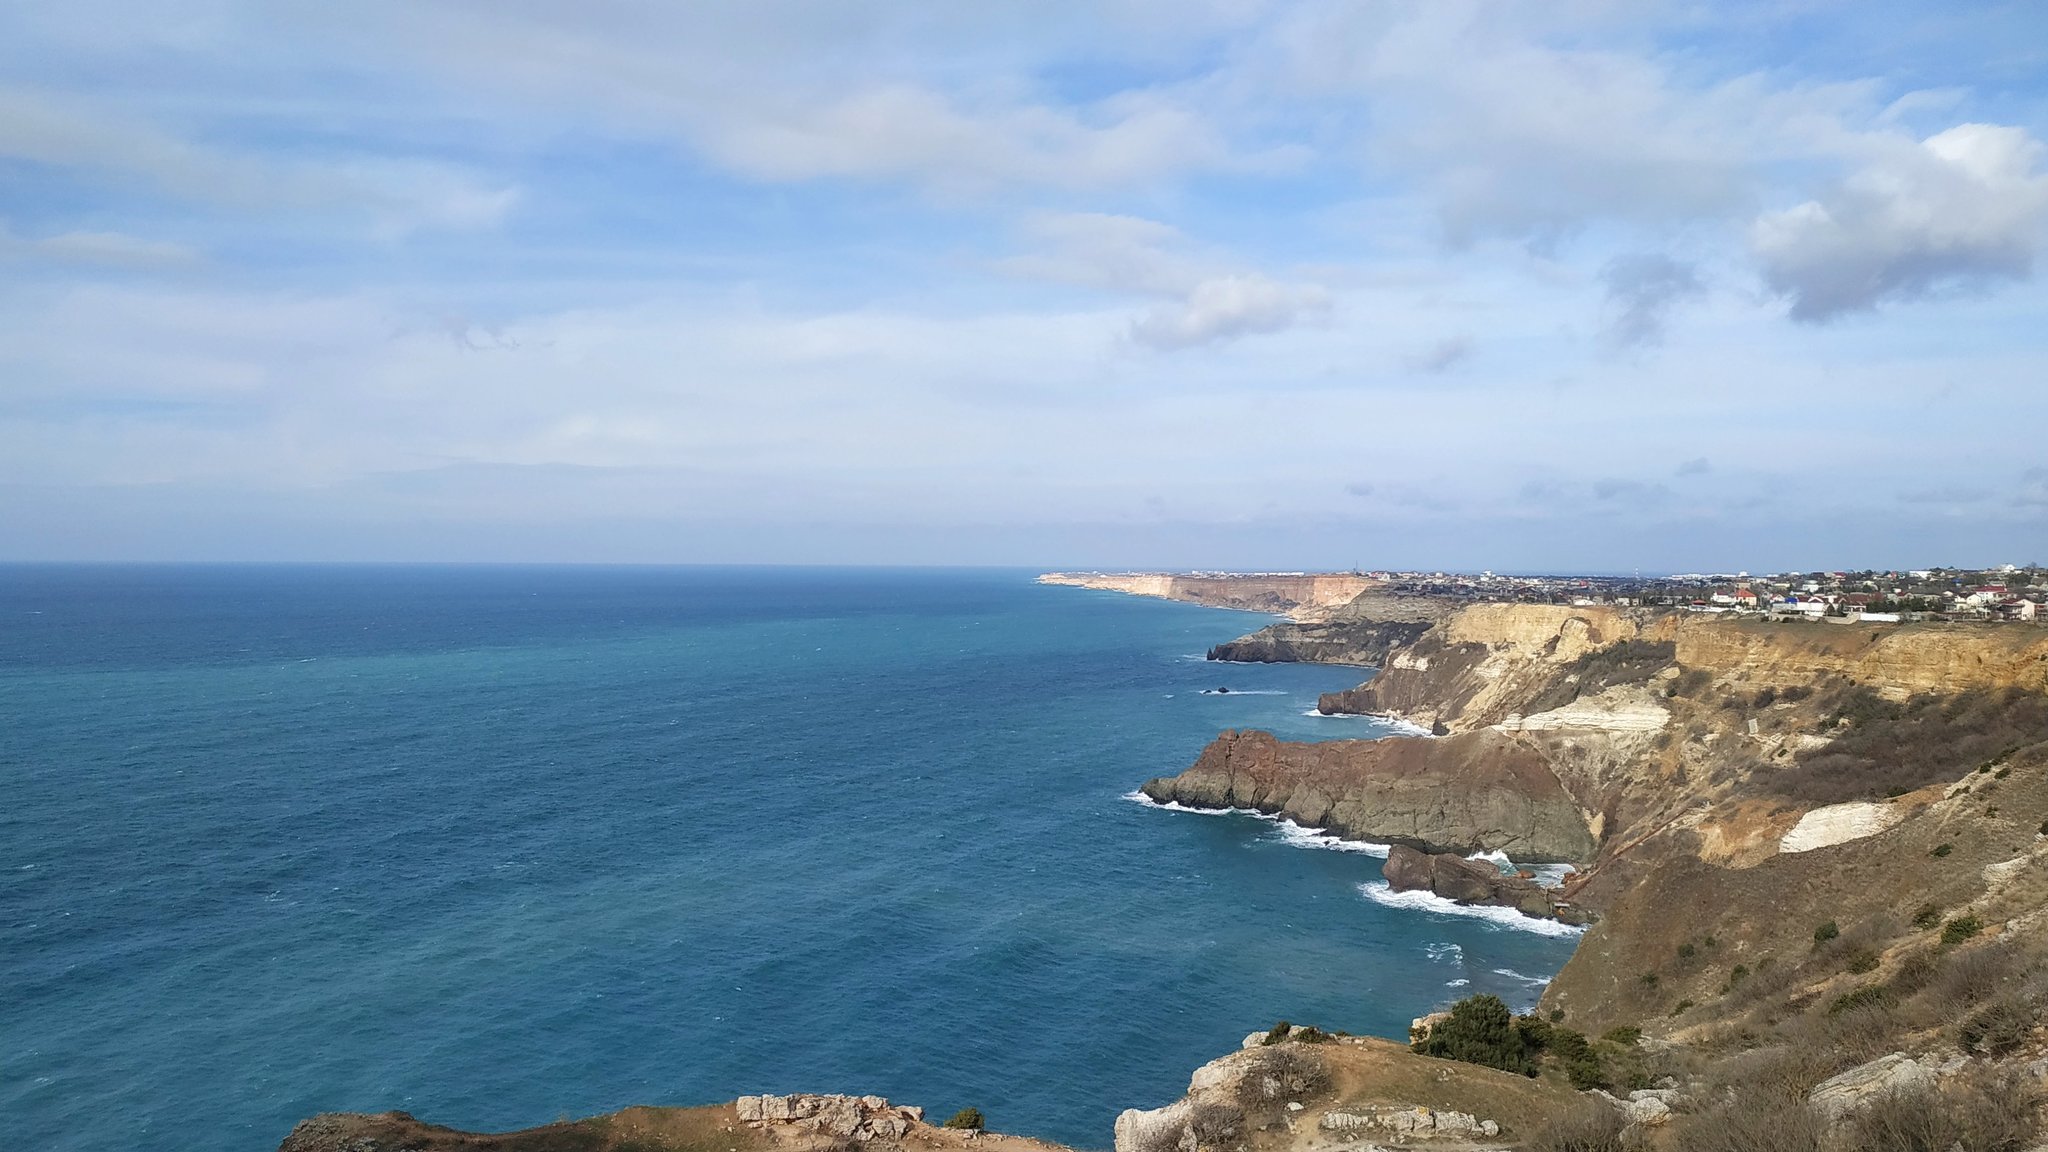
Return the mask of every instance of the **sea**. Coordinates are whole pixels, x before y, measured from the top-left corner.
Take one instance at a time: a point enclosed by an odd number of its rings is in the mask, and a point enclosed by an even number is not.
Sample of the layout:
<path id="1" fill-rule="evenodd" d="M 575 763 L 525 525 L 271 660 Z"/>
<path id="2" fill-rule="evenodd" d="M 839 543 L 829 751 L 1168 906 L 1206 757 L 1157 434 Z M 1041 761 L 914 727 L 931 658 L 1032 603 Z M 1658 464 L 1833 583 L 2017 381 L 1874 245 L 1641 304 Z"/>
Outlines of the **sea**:
<path id="1" fill-rule="evenodd" d="M 788 1091 L 876 1093 L 942 1117 L 971 1104 L 1002 1130 L 1106 1149 L 1117 1112 L 1175 1100 L 1194 1068 L 1280 1020 L 1401 1038 L 1413 1016 L 1481 991 L 1527 1008 L 1577 942 L 1560 927 L 1386 890 L 1373 849 L 1254 815 L 1173 811 L 1141 802 L 1138 784 L 1185 768 L 1220 730 L 1258 727 L 1295 740 L 1383 737 L 1387 722 L 1315 715 L 1316 696 L 1363 680 L 1362 668 L 1208 663 L 1205 650 L 1271 617 L 1033 583 L 1033 572 L 986 570 L 427 566 L 0 566 L 0 1131 L 23 1150 L 272 1150 L 298 1120 L 320 1111 L 401 1109 L 438 1124 L 499 1131 L 641 1104 L 697 1104 Z"/>

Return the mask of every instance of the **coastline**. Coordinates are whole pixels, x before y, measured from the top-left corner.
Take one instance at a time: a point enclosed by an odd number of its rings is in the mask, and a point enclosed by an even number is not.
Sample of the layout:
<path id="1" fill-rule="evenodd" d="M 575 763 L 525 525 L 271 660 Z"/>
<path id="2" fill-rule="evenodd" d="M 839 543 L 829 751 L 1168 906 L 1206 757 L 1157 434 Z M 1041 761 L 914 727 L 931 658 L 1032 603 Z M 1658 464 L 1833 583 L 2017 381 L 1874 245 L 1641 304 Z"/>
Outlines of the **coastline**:
<path id="1" fill-rule="evenodd" d="M 1791 1050 L 1807 1035 L 1779 1022 L 1826 1011 L 1874 968 L 1880 980 L 1924 950 L 1891 910 L 1915 901 L 1971 925 L 1960 941 L 1983 930 L 2019 948 L 2048 950 L 2040 909 L 2048 884 L 2048 744 L 1999 734 L 2030 731 L 2048 647 L 2029 631 L 1934 626 L 1875 631 L 1790 627 L 1589 606 L 1485 603 L 1459 608 L 1396 646 L 1370 682 L 1342 693 L 1344 703 L 1436 733 L 1305 743 L 1254 732 L 1223 732 L 1190 768 L 1122 798 L 1179 814 L 1248 815 L 1272 828 L 1275 843 L 1354 856 L 1482 863 L 1549 857 L 1573 865 L 1565 895 L 1602 914 L 1592 927 L 1526 918 L 1512 907 L 1466 905 L 1426 890 L 1394 891 L 1385 881 L 1357 883 L 1356 898 L 1394 910 L 1572 939 L 1572 954 L 1548 980 L 1502 964 L 1491 971 L 1538 995 L 1531 1007 L 1591 1046 L 1592 1072 L 1549 1064 L 1532 1080 L 1409 1051 L 1405 1045 L 1281 1025 L 1196 1070 L 1183 1097 L 1160 1108 L 1127 1110 L 1114 1126 L 1117 1152 L 1159 1152 L 1188 1143 L 1247 1152 L 1312 1152 L 1320 1133 L 1376 1133 L 1395 1116 L 1434 1135 L 1518 1138 L 1591 1100 L 1634 1127 L 1691 1122 L 1666 1103 L 1698 1090 L 1714 1049 L 1667 1087 L 1637 1087 L 1647 1052 L 1682 1052 L 1736 1024 L 1764 1030 L 1764 1043 Z M 1916 708 L 1954 714 L 1965 700 L 1988 709 L 1989 735 L 1918 762 L 1884 800 L 1886 819 L 1829 818 L 1823 755 L 1877 757 L 1911 736 Z M 1826 1051 L 1814 1076 L 1854 1072 L 1855 1052 Z M 1783 977 L 1741 985 L 1774 957 L 1784 957 Z M 1315 1073 L 1278 1095 L 1246 1086 L 1288 1082 L 1294 1068 Z M 1469 974 L 1442 981 L 1447 1000 L 1472 991 Z M 1928 1040 L 1894 1034 L 1885 1043 L 1913 1051 Z M 1830 948 L 1837 926 L 1863 953 Z M 1966 1054 L 1965 1070 L 2007 1067 Z M 1875 873 L 1892 878 L 1880 889 L 1851 879 Z M 1793 776 L 1816 795 L 1782 792 Z M 1971 790 L 2000 794 L 1988 807 Z"/>

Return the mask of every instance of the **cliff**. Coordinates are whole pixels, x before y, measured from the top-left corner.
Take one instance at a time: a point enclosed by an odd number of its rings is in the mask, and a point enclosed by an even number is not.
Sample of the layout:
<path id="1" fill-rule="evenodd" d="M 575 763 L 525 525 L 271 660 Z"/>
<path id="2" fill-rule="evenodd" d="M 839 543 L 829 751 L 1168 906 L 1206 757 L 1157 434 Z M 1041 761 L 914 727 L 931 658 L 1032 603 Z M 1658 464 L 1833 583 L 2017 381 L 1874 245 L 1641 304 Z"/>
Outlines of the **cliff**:
<path id="1" fill-rule="evenodd" d="M 1377 622 L 1299 623 L 1277 624 L 1211 648 L 1207 654 L 1209 660 L 1266 663 L 1321 663 L 1378 667 L 1393 651 L 1414 644 L 1432 625 L 1427 622 Z"/>
<path id="2" fill-rule="evenodd" d="M 1584 818 L 1532 744 L 1508 733 L 1483 732 L 1446 740 L 1400 739 L 1289 744 L 1261 731 L 1225 732 L 1207 747 L 1193 766 L 1177 776 L 1148 781 L 1141 790 L 1154 800 L 1205 808 L 1245 808 L 1281 816 L 1349 838 L 1411 845 L 1431 851 L 1503 851 L 1526 862 L 1570 862 L 1588 859 L 1595 845 Z"/>
<path id="3" fill-rule="evenodd" d="M 1174 600 L 1214 607 L 1265 612 L 1301 620 L 1318 620 L 1379 584 L 1366 577 L 1347 574 L 1279 574 L 1049 573 L 1038 576 L 1037 583 L 1084 588 Z"/>

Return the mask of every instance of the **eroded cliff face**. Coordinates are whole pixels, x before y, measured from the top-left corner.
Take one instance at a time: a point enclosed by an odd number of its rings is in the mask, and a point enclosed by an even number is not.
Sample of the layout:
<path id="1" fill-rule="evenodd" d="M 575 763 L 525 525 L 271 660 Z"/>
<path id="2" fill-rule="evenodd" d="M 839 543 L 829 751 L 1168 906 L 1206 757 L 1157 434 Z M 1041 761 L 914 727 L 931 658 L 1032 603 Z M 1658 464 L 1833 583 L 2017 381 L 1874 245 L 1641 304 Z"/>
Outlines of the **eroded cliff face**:
<path id="1" fill-rule="evenodd" d="M 1110 591 L 1232 609 L 1266 612 L 1306 621 L 1321 619 L 1378 584 L 1366 577 L 1346 574 L 1292 574 L 1192 575 L 1161 573 L 1047 573 L 1036 578 L 1038 583 Z"/>
<path id="2" fill-rule="evenodd" d="M 1923 692 L 1950 692 L 2005 687 L 2034 691 L 2048 690 L 2048 629 L 2019 625 L 1921 624 L 1781 624 L 1696 616 L 1668 619 L 1659 626 L 1675 642 L 1677 663 L 1742 682 L 1783 687 L 1813 684 L 1833 676 L 1869 685 L 1894 697 Z"/>
<path id="3" fill-rule="evenodd" d="M 1380 667 L 1394 651 L 1413 645 L 1432 625 L 1427 622 L 1388 621 L 1384 622 L 1314 623 L 1280 623 L 1211 648 L 1207 654 L 1210 660 L 1242 662 L 1343 664 L 1370 667 Z"/>
<path id="4" fill-rule="evenodd" d="M 1425 727 L 1443 726 L 1446 731 L 1467 731 L 1497 723 L 1520 711 L 1566 667 L 1589 652 L 1642 635 L 1650 614 L 1603 608 L 1515 604 L 1478 604 L 1459 609 L 1410 645 L 1389 654 L 1381 674 L 1367 685 L 1322 697 L 1318 707 L 1326 713 L 1371 713 L 1397 715 Z"/>
<path id="5" fill-rule="evenodd" d="M 1205 808 L 1248 808 L 1356 839 L 1406 844 L 1432 851 L 1503 851 L 1524 862 L 1580 862 L 1589 858 L 1596 844 L 1585 819 L 1534 744 L 1510 733 L 1480 732 L 1443 740 L 1411 739 L 1290 743 L 1260 731 L 1224 732 L 1183 774 L 1147 781 L 1142 791 L 1154 800 Z"/>

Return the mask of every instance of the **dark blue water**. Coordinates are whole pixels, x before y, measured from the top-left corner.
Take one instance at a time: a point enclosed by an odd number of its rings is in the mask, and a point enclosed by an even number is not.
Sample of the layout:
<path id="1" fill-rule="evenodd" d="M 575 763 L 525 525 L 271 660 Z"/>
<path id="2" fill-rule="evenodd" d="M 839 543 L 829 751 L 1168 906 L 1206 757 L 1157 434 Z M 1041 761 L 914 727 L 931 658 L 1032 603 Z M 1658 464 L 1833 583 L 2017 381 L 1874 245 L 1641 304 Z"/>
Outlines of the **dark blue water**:
<path id="1" fill-rule="evenodd" d="M 1398 1036 L 1421 1010 L 1473 990 L 1528 1002 L 1574 941 L 1367 899 L 1380 865 L 1372 856 L 1296 847 L 1270 822 L 1152 810 L 1122 797 L 1145 778 L 1183 768 L 1219 729 L 1257 725 L 1300 739 L 1375 734 L 1374 721 L 1310 718 L 1315 695 L 1359 679 L 1345 669 L 1203 664 L 1206 646 L 1265 623 L 1256 616 L 1032 584 L 1026 573 L 486 568 L 11 568 L 0 571 L 0 1127 L 23 1149 L 269 1149 L 305 1114 L 397 1108 L 459 1127 L 508 1128 L 641 1103 L 703 1103 L 756 1091 L 871 1091 L 940 1111 L 978 1104 L 998 1127 L 1091 1147 L 1107 1146 L 1115 1111 L 1175 1098 L 1193 1068 L 1278 1018 Z"/>

